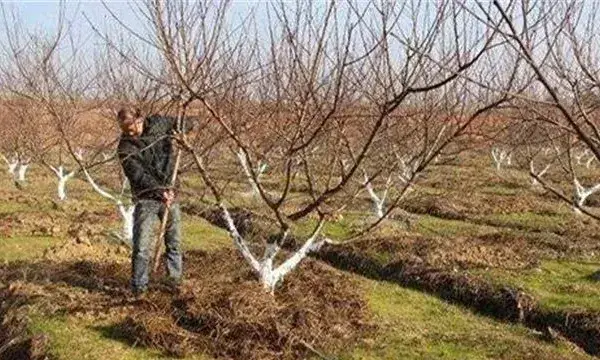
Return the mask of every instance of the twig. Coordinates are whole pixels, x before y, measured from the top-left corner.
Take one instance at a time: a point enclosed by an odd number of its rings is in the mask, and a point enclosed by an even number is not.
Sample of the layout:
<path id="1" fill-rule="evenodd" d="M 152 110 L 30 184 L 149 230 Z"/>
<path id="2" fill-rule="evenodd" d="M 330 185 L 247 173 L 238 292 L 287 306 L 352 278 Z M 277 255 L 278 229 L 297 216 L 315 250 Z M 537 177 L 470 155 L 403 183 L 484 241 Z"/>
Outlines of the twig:
<path id="1" fill-rule="evenodd" d="M 335 360 L 335 358 L 332 358 L 325 355 L 321 352 L 316 349 L 305 341 L 301 339 L 299 341 L 300 345 L 301 344 L 307 349 L 313 353 L 317 356 L 324 360 Z"/>

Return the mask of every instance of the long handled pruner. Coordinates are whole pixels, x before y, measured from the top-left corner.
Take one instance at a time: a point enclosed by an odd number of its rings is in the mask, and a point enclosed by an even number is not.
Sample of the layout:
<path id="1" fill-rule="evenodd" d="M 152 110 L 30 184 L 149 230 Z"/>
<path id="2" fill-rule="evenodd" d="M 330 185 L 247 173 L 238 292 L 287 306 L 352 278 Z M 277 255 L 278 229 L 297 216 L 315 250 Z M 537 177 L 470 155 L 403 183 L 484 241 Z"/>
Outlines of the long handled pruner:
<path id="1" fill-rule="evenodd" d="M 161 220 L 160 230 L 154 248 L 155 250 L 153 260 L 153 273 L 157 273 L 160 263 L 160 257 L 162 254 L 162 247 L 169 215 L 170 208 L 170 204 L 167 204 Z M 178 112 L 176 126 L 177 131 L 181 136 L 185 136 L 182 130 L 182 126 L 185 110 L 191 101 L 191 99 L 181 106 L 181 100 L 178 101 Z M 170 189 L 174 188 L 175 184 L 181 157 L 181 148 L 176 145 L 176 158 L 173 173 L 170 182 Z M 174 138 L 171 140 L 174 147 L 177 142 Z"/>

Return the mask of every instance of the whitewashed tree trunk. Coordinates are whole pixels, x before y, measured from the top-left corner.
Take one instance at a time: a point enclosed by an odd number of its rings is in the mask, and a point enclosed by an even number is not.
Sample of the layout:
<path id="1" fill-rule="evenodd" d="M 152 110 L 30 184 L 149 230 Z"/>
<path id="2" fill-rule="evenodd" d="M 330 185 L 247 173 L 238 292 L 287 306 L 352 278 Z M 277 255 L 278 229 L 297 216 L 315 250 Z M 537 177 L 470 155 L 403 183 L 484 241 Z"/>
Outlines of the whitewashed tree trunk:
<path id="1" fill-rule="evenodd" d="M 587 149 L 579 153 L 574 153 L 574 155 L 573 155 L 576 161 L 577 165 L 582 165 L 582 161 L 584 157 L 585 157 L 589 154 L 589 150 Z"/>
<path id="2" fill-rule="evenodd" d="M 596 184 L 596 185 L 590 188 L 584 188 L 575 176 L 573 180 L 574 184 L 574 210 L 577 214 L 581 214 L 581 209 L 585 204 L 585 202 L 589 196 L 599 191 L 600 189 L 600 184 Z"/>
<path id="3" fill-rule="evenodd" d="M 259 189 L 257 185 L 254 181 L 250 169 L 245 153 L 240 149 L 236 154 L 238 158 L 243 170 L 246 177 L 252 188 L 252 192 L 254 196 L 259 196 Z M 259 161 L 256 168 L 255 173 L 258 180 L 262 174 L 266 171 L 267 164 L 263 163 Z"/>
<path id="4" fill-rule="evenodd" d="M 399 180 L 403 183 L 405 184 L 409 182 L 413 174 L 413 172 L 411 168 L 406 166 L 403 166 L 401 169 L 399 174 L 398 175 Z"/>
<path id="5" fill-rule="evenodd" d="M 419 163 L 413 160 L 412 165 L 405 157 L 401 157 L 396 155 L 398 161 L 399 167 L 398 179 L 404 184 L 409 186 L 406 190 L 407 193 L 412 191 L 412 186 L 411 182 L 414 181 L 415 174 L 418 168 Z"/>
<path id="6" fill-rule="evenodd" d="M 3 154 L 2 157 L 7 166 L 7 172 L 12 176 L 14 181 L 19 182 L 26 182 L 26 173 L 30 164 L 30 159 L 25 160 L 21 160 L 18 154 L 16 154 L 10 159 L 12 160 L 7 159 Z"/>
<path id="7" fill-rule="evenodd" d="M 381 197 L 377 195 L 373 187 L 368 175 L 364 172 L 364 186 L 371 198 L 373 205 L 373 210 L 378 219 L 383 218 L 385 213 L 385 203 L 389 189 L 391 184 L 392 176 L 388 177 L 385 188 Z"/>
<path id="8" fill-rule="evenodd" d="M 505 163 L 510 166 L 512 162 L 512 156 L 508 151 L 499 149 L 494 147 L 491 151 L 491 154 L 494 161 L 495 165 L 497 171 L 501 171 L 501 166 L 502 168 L 503 163 Z"/>
<path id="9" fill-rule="evenodd" d="M 79 148 L 77 149 L 76 149 L 74 154 L 77 159 L 82 160 L 85 154 L 85 153 L 84 149 L 80 148 Z"/>
<path id="10" fill-rule="evenodd" d="M 66 177 L 59 177 L 57 188 L 57 191 L 58 199 L 62 201 L 66 200 L 67 197 L 66 192 L 66 184 L 69 178 L 65 176 Z"/>
<path id="11" fill-rule="evenodd" d="M 96 192 L 97 192 L 102 196 L 114 202 L 116 206 L 122 221 L 122 229 L 120 237 L 121 240 L 131 245 L 133 236 L 133 215 L 135 207 L 133 204 L 129 205 L 125 205 L 116 195 L 111 194 L 99 187 L 97 183 L 93 179 L 90 175 L 87 169 L 83 168 L 83 171 L 88 181 Z"/>
<path id="12" fill-rule="evenodd" d="M 26 173 L 30 164 L 29 163 L 28 159 L 27 161 L 19 163 L 17 174 L 17 181 L 21 182 L 25 182 L 26 180 Z"/>
<path id="13" fill-rule="evenodd" d="M 16 171 L 19 164 L 18 161 L 13 161 L 15 162 L 11 162 L 8 166 L 8 173 L 12 175 L 13 177 L 15 176 L 17 171 Z"/>
<path id="14" fill-rule="evenodd" d="M 317 241 L 325 221 L 321 220 L 307 241 L 290 257 L 277 267 L 273 267 L 273 262 L 281 247 L 276 243 L 268 244 L 265 250 L 263 257 L 260 261 L 251 253 L 244 238 L 240 235 L 228 210 L 222 202 L 219 206 L 221 210 L 231 237 L 239 251 L 258 277 L 265 290 L 272 294 L 279 283 L 283 281 L 284 277 L 290 272 L 295 269 L 302 260 L 312 251 L 320 246 L 324 239 Z M 282 236 L 281 243 L 287 237 L 288 233 L 286 231 Z"/>
<path id="15" fill-rule="evenodd" d="M 596 158 L 595 155 L 592 154 L 588 160 L 587 160 L 586 164 L 586 168 L 589 169 L 590 169 L 592 164 Z"/>
<path id="16" fill-rule="evenodd" d="M 537 178 L 541 178 L 549 169 L 550 168 L 550 164 L 546 165 L 546 167 L 545 168 L 538 172 L 535 169 L 534 164 L 532 159 L 530 162 L 530 172 L 536 176 L 531 176 L 532 186 L 534 186 L 534 187 L 539 185 L 539 180 L 538 182 Z"/>
<path id="17" fill-rule="evenodd" d="M 119 202 L 117 205 L 122 221 L 122 228 L 121 239 L 128 243 L 128 244 L 132 244 L 133 237 L 134 215 L 135 205 L 131 204 L 132 205 L 125 205 Z"/>
<path id="18" fill-rule="evenodd" d="M 50 166 L 50 169 L 54 172 L 58 179 L 57 188 L 57 193 L 59 201 L 63 201 L 67 199 L 66 189 L 66 185 L 69 180 L 73 178 L 77 171 L 67 172 L 65 168 L 61 165 L 57 168 Z"/>
<path id="19" fill-rule="evenodd" d="M 2 157 L 5 162 L 7 166 L 7 172 L 14 178 L 16 174 L 17 168 L 19 164 L 19 162 L 18 158 L 14 157 L 10 160 L 3 155 L 2 156 Z"/>

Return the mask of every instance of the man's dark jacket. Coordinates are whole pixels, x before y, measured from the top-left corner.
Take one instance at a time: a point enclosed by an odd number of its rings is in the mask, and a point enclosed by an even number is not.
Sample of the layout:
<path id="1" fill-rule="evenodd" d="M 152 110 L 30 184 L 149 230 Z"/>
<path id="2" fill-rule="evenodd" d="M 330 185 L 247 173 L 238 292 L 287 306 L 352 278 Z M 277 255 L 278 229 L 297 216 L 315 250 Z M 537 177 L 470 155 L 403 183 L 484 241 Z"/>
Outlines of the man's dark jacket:
<path id="1" fill-rule="evenodd" d="M 118 145 L 118 154 L 125 174 L 129 180 L 134 200 L 145 199 L 162 200 L 164 190 L 171 187 L 171 180 L 174 169 L 175 160 L 173 154 L 173 146 L 169 135 L 173 134 L 176 124 L 176 119 L 172 117 L 153 115 L 145 118 L 143 131 L 140 136 L 134 137 L 123 134 Z M 189 126 L 184 126 L 185 131 L 189 131 Z"/>

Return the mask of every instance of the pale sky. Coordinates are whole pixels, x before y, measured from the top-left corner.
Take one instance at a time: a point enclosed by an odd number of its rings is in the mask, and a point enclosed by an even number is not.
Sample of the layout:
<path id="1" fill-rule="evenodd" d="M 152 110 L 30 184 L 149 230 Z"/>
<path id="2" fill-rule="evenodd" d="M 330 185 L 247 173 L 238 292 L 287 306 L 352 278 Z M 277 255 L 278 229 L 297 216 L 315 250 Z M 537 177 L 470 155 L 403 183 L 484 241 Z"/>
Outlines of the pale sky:
<path id="1" fill-rule="evenodd" d="M 50 29 L 54 27 L 58 17 L 59 1 L 47 0 L 49 1 L 5 1 L 4 3 L 9 7 L 14 7 L 29 26 L 40 29 Z M 96 1 L 90 0 L 86 1 L 72 0 L 67 0 L 66 5 L 67 13 L 69 18 L 73 18 L 76 13 L 80 15 L 84 13 L 92 21 L 96 24 L 102 24 L 110 16 L 101 1 Z M 136 7 L 136 1 L 124 1 L 106 0 L 105 2 L 110 9 L 124 18 L 132 14 L 131 7 Z M 248 12 L 252 7 L 261 1 L 233 1 L 231 11 L 242 15 Z M 84 29 L 86 24 L 85 21 L 81 21 L 81 16 L 77 16 L 82 24 L 78 24 Z"/>

